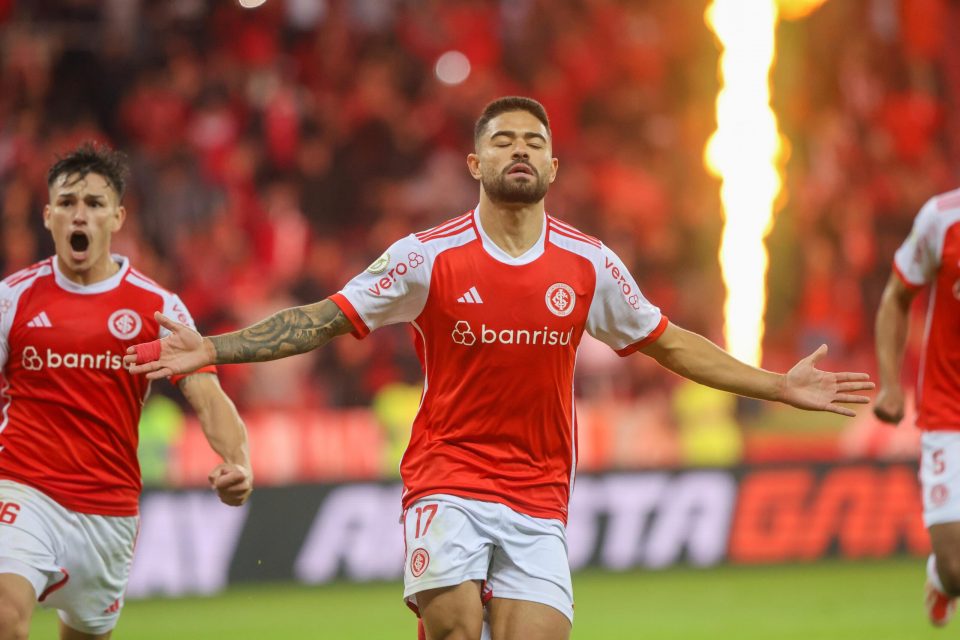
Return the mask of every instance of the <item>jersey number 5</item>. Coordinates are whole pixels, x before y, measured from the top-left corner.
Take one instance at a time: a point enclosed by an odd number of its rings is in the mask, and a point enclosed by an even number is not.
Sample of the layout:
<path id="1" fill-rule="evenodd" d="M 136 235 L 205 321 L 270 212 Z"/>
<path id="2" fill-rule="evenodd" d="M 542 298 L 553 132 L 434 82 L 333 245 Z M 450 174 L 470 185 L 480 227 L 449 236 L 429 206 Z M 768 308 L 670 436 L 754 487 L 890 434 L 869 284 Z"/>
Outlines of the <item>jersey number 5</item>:
<path id="1" fill-rule="evenodd" d="M 20 505 L 12 502 L 0 502 L 0 524 L 13 524 L 16 520 L 20 510 Z"/>
<path id="2" fill-rule="evenodd" d="M 416 513 L 417 517 L 415 539 L 427 534 L 426 533 L 438 509 L 438 504 L 429 504 L 422 507 L 416 507 Z M 428 516 L 421 532 L 421 520 L 424 513 L 428 513 Z"/>

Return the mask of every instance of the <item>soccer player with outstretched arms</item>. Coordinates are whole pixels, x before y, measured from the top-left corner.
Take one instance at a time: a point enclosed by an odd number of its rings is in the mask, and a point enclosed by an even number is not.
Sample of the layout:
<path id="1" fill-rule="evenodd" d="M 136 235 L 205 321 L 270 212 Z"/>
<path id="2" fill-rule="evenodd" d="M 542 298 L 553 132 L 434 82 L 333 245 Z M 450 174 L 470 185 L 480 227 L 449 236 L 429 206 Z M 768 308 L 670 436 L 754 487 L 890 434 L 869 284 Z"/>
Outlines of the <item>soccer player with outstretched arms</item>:
<path id="1" fill-rule="evenodd" d="M 167 334 L 154 317 L 160 312 L 187 327 L 194 324 L 180 299 L 133 268 L 128 258 L 110 253 L 111 236 L 120 229 L 127 215 L 122 200 L 127 169 L 122 154 L 87 143 L 57 161 L 48 172 L 49 202 L 43 211 L 44 225 L 52 235 L 57 254 L 0 281 L 0 369 L 3 381 L 0 407 L 0 640 L 26 640 L 36 603 L 59 610 L 61 640 L 104 640 L 109 638 L 121 612 L 136 541 L 141 480 L 137 456 L 138 422 L 150 381 L 126 372 L 121 358 L 130 345 Z M 213 366 L 204 366 L 173 378 L 197 413 L 210 446 L 224 459 L 209 475 L 211 485 L 225 504 L 243 505 L 253 488 L 245 428 L 231 401 L 220 388 Z"/>
<path id="2" fill-rule="evenodd" d="M 488 104 L 475 125 L 475 151 L 467 156 L 467 168 L 480 185 L 479 204 L 470 211 L 426 231 L 402 238 L 339 292 L 320 302 L 282 311 L 244 330 L 208 338 L 164 317 L 157 318 L 172 334 L 157 343 L 129 350 L 125 360 L 150 379 L 182 374 L 214 363 L 259 362 L 306 352 L 348 332 L 359 338 L 384 325 L 403 322 L 412 325 L 425 376 L 422 401 L 401 466 L 406 601 L 421 617 L 427 639 L 481 638 L 485 610 L 493 640 L 554 640 L 568 637 L 573 619 L 573 598 L 565 535 L 568 502 L 573 485 L 577 455 L 573 376 L 577 347 L 586 331 L 625 357 L 639 350 L 671 370 L 699 382 L 742 395 L 784 402 L 800 408 L 854 414 L 840 403 L 862 403 L 868 400 L 854 392 L 873 388 L 866 374 L 824 372 L 813 366 L 827 352 L 824 346 L 783 375 L 745 365 L 702 337 L 671 324 L 643 295 L 627 268 L 609 247 L 545 212 L 544 198 L 557 173 L 548 118 L 542 106 L 530 98 L 506 97 Z"/>
<path id="3" fill-rule="evenodd" d="M 916 385 L 917 425 L 922 431 L 920 478 L 923 492 L 924 522 L 929 532 L 933 553 L 928 557 L 925 600 L 929 620 L 936 626 L 944 626 L 953 615 L 960 590 L 960 190 L 935 196 L 923 206 L 915 219 L 911 233 L 895 254 L 892 273 L 885 288 L 876 318 L 876 346 L 880 387 L 873 410 L 880 419 L 897 425 L 904 416 L 904 394 L 901 383 L 901 366 L 908 332 L 909 310 L 913 299 L 922 288 L 929 287 L 930 295 L 919 376 Z"/>

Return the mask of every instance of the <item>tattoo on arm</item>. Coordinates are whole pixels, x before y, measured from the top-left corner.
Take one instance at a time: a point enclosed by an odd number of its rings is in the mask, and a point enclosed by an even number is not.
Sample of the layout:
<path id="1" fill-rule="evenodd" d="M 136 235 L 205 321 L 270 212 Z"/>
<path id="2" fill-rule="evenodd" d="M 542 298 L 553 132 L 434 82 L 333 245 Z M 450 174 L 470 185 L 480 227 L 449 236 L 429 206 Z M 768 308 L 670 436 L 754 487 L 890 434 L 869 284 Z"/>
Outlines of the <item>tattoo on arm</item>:
<path id="1" fill-rule="evenodd" d="M 285 309 L 276 313 L 262 321 L 239 331 L 210 338 L 216 351 L 216 363 L 221 364 L 268 361 L 307 352 L 325 344 L 335 337 L 350 332 L 353 328 L 351 322 L 333 302 L 325 300 L 315 304 Z"/>

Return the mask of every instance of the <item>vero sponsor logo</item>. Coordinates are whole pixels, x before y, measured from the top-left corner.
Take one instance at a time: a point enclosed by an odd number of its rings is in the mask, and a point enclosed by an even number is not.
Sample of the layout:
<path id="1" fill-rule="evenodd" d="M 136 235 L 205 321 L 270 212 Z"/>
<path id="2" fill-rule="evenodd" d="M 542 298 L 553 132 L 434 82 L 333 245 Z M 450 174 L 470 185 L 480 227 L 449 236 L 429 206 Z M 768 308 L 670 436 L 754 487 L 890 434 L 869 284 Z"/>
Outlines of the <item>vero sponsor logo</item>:
<path id="1" fill-rule="evenodd" d="M 605 268 L 615 280 L 621 292 L 626 299 L 629 305 L 636 310 L 640 310 L 639 296 L 639 292 L 633 290 L 633 286 L 626 278 L 624 274 L 616 264 L 609 257 L 605 257 Z"/>
<path id="2" fill-rule="evenodd" d="M 371 294 L 378 297 L 391 288 L 397 281 L 411 270 L 416 269 L 424 264 L 425 260 L 424 256 L 416 252 L 410 252 L 407 257 L 407 261 L 401 261 L 384 274 L 383 276 L 367 289 Z M 371 267 L 377 266 L 378 271 L 371 271 L 371 273 L 382 273 L 386 268 L 386 264 L 381 267 L 379 259 Z M 389 261 L 389 255 L 385 254 L 385 255 Z"/>
<path id="3" fill-rule="evenodd" d="M 44 368 L 51 369 L 85 369 L 116 370 L 123 369 L 122 354 L 114 354 L 111 350 L 101 354 L 78 353 L 58 353 L 48 348 L 42 355 L 34 346 L 26 346 L 23 350 L 21 360 L 23 368 L 30 371 L 38 371 Z"/>
<path id="4" fill-rule="evenodd" d="M 460 320 L 456 323 L 451 335 L 453 342 L 465 346 L 472 346 L 476 344 L 526 345 L 559 346 L 567 346 L 571 344 L 573 327 L 565 331 L 559 330 L 551 330 L 546 326 L 541 329 L 534 330 L 526 329 L 498 329 L 482 324 L 476 333 L 469 322 Z"/>

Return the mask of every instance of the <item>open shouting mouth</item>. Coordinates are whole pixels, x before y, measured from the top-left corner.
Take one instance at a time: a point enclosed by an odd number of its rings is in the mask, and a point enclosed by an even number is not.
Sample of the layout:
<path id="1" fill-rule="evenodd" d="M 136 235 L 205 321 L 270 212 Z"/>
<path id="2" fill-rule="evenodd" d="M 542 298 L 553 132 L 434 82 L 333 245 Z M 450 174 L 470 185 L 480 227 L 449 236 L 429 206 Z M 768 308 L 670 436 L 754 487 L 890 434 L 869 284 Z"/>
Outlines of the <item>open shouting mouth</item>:
<path id="1" fill-rule="evenodd" d="M 69 240 L 72 251 L 72 256 L 74 260 L 81 261 L 86 258 L 90 243 L 90 239 L 85 233 L 78 231 L 74 231 L 70 236 Z"/>

